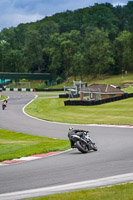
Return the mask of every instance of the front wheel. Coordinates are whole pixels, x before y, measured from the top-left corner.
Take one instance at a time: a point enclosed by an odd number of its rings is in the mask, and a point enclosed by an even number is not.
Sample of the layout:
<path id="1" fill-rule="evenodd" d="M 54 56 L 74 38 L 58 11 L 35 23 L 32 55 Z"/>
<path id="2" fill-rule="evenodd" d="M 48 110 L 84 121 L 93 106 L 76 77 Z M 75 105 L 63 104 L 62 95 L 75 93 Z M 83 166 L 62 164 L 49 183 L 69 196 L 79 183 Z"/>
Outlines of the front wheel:
<path id="1" fill-rule="evenodd" d="M 81 151 L 83 153 L 87 153 L 89 151 L 87 146 L 84 142 L 78 141 L 77 141 L 76 145 L 79 151 Z"/>
<path id="2" fill-rule="evenodd" d="M 92 148 L 95 152 L 96 151 L 98 150 L 97 146 L 94 144 L 93 143 Z"/>

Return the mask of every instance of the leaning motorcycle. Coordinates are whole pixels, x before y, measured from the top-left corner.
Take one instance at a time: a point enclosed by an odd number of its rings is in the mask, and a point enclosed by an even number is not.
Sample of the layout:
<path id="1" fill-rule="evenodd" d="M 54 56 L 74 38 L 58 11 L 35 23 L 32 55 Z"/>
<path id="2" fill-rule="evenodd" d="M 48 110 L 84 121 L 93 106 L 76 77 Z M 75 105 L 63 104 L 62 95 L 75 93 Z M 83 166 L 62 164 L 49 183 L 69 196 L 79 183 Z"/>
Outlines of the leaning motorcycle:
<path id="1" fill-rule="evenodd" d="M 6 107 L 6 104 L 3 103 L 2 106 L 3 111 Z"/>
<path id="2" fill-rule="evenodd" d="M 74 147 L 78 149 L 80 152 L 85 153 L 89 152 L 91 150 L 97 151 L 98 149 L 96 145 L 95 146 L 95 142 L 94 144 L 88 135 L 86 135 L 86 136 L 81 133 L 76 133 L 75 135 L 71 135 L 70 137 L 70 141 L 71 139 L 74 143 Z"/>

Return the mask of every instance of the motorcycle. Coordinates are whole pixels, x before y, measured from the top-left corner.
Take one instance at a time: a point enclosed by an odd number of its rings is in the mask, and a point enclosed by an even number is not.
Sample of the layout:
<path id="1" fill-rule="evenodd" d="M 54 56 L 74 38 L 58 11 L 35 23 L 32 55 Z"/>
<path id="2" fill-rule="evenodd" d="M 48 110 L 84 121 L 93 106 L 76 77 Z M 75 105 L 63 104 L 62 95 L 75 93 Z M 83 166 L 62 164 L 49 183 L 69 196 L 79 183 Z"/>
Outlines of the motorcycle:
<path id="1" fill-rule="evenodd" d="M 7 104 L 8 103 L 4 102 L 2 104 L 2 109 L 4 110 L 6 108 Z"/>
<path id="2" fill-rule="evenodd" d="M 74 143 L 74 148 L 77 148 L 80 152 L 85 153 L 86 153 L 92 150 L 97 151 L 98 149 L 96 145 L 92 141 L 88 135 L 84 135 L 83 133 L 77 133 L 73 135 L 71 135 L 69 139 L 73 141 Z"/>

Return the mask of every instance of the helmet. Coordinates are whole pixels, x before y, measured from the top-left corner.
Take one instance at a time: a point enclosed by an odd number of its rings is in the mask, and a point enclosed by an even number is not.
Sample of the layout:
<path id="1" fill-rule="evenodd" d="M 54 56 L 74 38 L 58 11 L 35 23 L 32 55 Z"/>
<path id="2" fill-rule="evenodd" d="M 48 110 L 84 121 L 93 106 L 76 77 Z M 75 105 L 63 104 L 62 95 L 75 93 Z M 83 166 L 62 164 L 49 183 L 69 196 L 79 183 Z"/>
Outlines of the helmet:
<path id="1" fill-rule="evenodd" d="M 73 127 L 69 127 L 69 131 L 73 129 Z"/>

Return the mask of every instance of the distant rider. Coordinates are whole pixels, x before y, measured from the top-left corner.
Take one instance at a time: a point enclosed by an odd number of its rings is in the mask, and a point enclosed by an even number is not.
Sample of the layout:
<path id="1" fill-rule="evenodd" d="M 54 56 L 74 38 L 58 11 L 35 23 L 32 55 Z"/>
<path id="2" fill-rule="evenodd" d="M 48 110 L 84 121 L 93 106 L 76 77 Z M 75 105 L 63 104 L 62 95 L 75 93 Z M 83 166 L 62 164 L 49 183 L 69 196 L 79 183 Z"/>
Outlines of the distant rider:
<path id="1" fill-rule="evenodd" d="M 7 100 L 5 99 L 2 104 L 2 108 L 4 105 L 6 108 L 7 104 Z"/>
<path id="2" fill-rule="evenodd" d="M 71 135 L 79 135 L 77 136 L 85 137 L 90 140 L 92 144 L 96 144 L 93 142 L 92 141 L 89 135 L 88 136 L 89 131 L 77 129 L 73 129 L 73 127 L 69 127 L 69 129 L 68 136 L 70 141 L 71 147 L 72 148 L 74 148 L 75 147 L 74 142 L 70 139 Z"/>
<path id="3" fill-rule="evenodd" d="M 7 105 L 7 101 L 6 98 L 3 102 L 3 105 Z"/>

